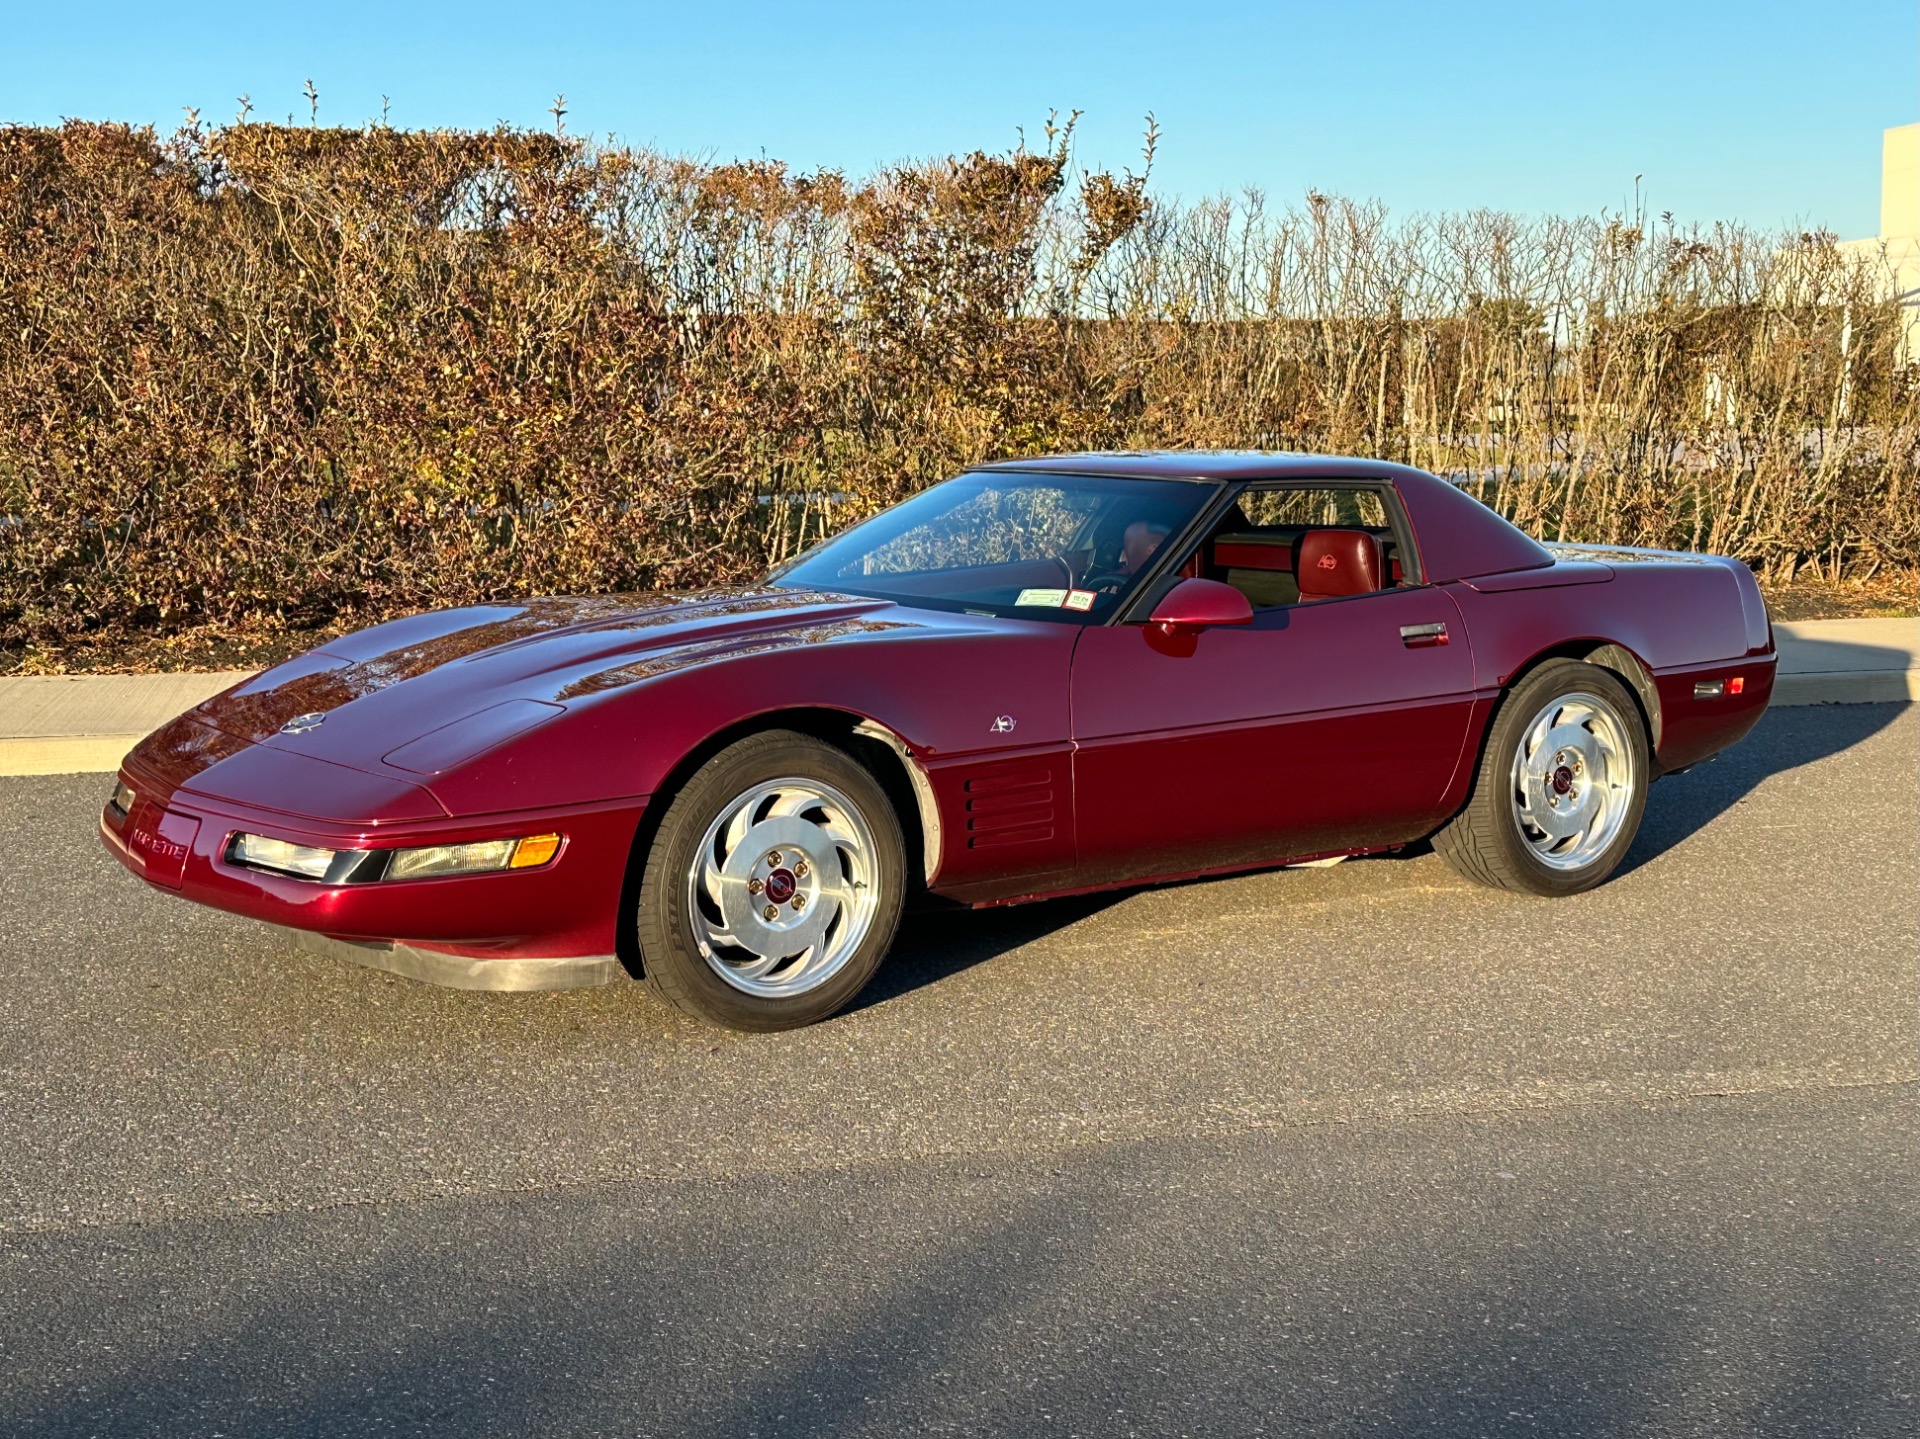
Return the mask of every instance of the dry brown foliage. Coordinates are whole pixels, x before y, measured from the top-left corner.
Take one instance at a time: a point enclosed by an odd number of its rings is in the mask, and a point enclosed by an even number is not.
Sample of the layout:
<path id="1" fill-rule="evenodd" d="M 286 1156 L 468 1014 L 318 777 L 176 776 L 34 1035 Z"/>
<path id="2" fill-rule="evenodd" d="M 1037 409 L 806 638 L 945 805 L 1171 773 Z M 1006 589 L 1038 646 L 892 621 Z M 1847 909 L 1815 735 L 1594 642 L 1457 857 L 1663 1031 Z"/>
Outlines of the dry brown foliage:
<path id="1" fill-rule="evenodd" d="M 1379 208 L 1321 196 L 1274 213 L 1256 196 L 1174 207 L 1151 202 L 1143 174 L 1074 173 L 1067 126 L 1048 126 L 1043 147 L 898 166 L 859 182 L 762 163 L 713 165 L 527 132 L 419 132 L 239 124 L 175 134 L 81 123 L 0 129 L 0 639 L 10 649 L 205 625 L 331 624 L 501 596 L 690 585 L 745 578 L 822 534 L 987 456 L 1092 448 L 1235 446 L 1367 453 L 1460 477 L 1525 526 L 1552 537 L 1707 548 L 1740 555 L 1772 575 L 1863 573 L 1915 564 L 1920 388 L 1895 362 L 1896 311 L 1828 239 L 1677 230 L 1639 217 L 1526 221 L 1488 212 L 1390 221 Z"/>

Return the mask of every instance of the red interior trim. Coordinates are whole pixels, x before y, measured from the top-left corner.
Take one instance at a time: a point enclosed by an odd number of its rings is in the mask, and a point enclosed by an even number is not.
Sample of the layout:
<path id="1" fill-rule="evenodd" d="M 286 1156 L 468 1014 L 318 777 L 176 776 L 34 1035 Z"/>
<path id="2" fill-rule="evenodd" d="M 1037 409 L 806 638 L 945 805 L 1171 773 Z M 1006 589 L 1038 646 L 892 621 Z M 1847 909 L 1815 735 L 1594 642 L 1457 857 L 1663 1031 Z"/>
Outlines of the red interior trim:
<path id="1" fill-rule="evenodd" d="M 1222 567 L 1291 573 L 1293 569 L 1292 545 L 1223 540 L 1213 546 L 1215 564 Z"/>

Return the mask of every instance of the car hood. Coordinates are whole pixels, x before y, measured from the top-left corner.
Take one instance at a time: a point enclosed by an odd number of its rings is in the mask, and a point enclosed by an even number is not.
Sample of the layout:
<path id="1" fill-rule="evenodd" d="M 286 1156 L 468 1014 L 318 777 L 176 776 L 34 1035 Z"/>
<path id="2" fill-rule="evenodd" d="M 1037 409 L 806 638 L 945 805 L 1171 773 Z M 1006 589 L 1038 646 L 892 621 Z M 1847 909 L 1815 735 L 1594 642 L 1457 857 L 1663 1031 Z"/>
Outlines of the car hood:
<path id="1" fill-rule="evenodd" d="M 949 616 L 900 609 L 885 600 L 761 586 L 678 594 L 558 598 L 427 613 L 363 630 L 263 672 L 191 710 L 140 747 L 150 763 L 166 758 L 171 781 L 216 794 L 222 788 L 209 772 L 252 745 L 378 773 L 430 776 L 566 711 L 672 671 L 733 656 L 900 628 L 940 627 Z"/>

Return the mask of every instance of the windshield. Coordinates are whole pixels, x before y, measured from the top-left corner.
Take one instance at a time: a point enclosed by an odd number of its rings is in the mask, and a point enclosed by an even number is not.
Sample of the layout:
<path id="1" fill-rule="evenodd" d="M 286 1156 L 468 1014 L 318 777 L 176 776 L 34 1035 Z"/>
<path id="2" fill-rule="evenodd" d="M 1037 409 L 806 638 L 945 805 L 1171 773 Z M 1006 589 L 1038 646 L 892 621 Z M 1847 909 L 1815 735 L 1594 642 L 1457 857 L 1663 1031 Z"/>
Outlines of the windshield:
<path id="1" fill-rule="evenodd" d="M 972 472 L 938 485 L 822 544 L 769 577 L 779 585 L 835 590 L 920 605 L 1019 617 L 1087 622 L 1109 616 L 1133 588 L 1159 551 L 1216 492 L 1207 484 L 1015 471 Z"/>

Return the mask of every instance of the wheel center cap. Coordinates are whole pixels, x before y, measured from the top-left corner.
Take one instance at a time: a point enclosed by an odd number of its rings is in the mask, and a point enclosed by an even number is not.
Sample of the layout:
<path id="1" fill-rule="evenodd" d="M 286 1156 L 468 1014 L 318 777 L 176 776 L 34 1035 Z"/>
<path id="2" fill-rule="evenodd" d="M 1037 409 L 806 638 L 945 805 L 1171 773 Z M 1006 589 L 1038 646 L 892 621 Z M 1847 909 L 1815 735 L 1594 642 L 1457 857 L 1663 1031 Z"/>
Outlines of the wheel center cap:
<path id="1" fill-rule="evenodd" d="M 792 898 L 797 888 L 796 878 L 791 871 L 783 867 L 773 870 L 767 877 L 765 883 L 765 894 L 770 901 L 776 904 L 784 904 Z"/>
<path id="2" fill-rule="evenodd" d="M 1563 765 L 1553 771 L 1550 782 L 1555 794 L 1564 795 L 1570 792 L 1573 784 L 1573 773 L 1568 767 Z"/>

